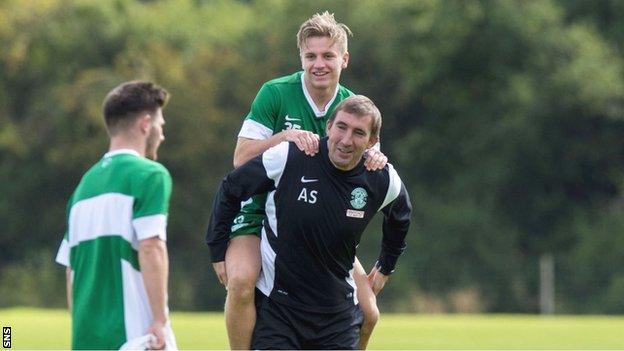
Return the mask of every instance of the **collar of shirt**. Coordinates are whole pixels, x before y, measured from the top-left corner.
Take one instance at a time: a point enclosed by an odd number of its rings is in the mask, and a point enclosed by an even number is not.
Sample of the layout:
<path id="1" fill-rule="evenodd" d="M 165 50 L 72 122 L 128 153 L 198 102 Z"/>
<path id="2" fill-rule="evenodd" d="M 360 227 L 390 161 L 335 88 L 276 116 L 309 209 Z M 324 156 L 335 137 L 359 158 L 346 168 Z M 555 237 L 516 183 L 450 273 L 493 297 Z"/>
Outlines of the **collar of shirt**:
<path id="1" fill-rule="evenodd" d="M 140 155 L 136 150 L 130 149 L 119 149 L 111 151 L 110 151 L 104 154 L 103 158 L 111 157 L 116 155 L 123 154 L 129 154 L 134 155 L 138 157 L 140 157 Z"/>

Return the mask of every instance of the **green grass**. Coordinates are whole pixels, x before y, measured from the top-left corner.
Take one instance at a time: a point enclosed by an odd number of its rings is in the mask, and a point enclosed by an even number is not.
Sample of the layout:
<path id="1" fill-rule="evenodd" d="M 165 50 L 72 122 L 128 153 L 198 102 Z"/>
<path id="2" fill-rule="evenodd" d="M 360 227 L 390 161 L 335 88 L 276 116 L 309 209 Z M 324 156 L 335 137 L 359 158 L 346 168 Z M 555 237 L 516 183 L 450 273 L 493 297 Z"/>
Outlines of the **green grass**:
<path id="1" fill-rule="evenodd" d="M 624 349 L 624 339 L 621 335 L 624 330 L 624 317 L 590 316 L 567 316 L 545 317 L 522 315 L 429 315 L 383 314 L 370 345 L 370 349 L 589 349 Z M 12 348 L 17 349 L 66 349 L 70 347 L 70 320 L 67 311 L 27 308 L 0 309 L 0 326 L 12 326 Z M 214 313 L 196 313 L 178 312 L 172 314 L 172 323 L 180 349 L 227 349 L 227 342 L 222 314 Z"/>

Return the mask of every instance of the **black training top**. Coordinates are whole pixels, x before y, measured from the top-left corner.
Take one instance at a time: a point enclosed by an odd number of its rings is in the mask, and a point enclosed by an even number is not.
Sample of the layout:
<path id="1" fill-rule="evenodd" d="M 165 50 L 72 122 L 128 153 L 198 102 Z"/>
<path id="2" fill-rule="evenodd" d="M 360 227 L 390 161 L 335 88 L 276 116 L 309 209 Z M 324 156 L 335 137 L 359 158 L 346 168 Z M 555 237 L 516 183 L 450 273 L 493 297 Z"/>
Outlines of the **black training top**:
<path id="1" fill-rule="evenodd" d="M 252 195 L 268 192 L 261 244 L 262 270 L 257 286 L 263 293 L 279 303 L 310 311 L 336 311 L 357 303 L 353 278 L 353 263 L 362 232 L 376 213 L 380 210 L 384 215 L 382 245 L 378 263 L 381 272 L 387 275 L 393 272 L 398 258 L 405 248 L 405 238 L 410 222 L 411 206 L 408 194 L 399 176 L 390 163 L 382 170 L 372 172 L 365 169 L 363 160 L 351 171 L 342 171 L 333 166 L 328 157 L 327 137 L 320 140 L 319 154 L 311 157 L 299 150 L 294 143 L 284 142 L 270 149 L 232 172 L 224 178 L 216 195 L 206 239 L 210 248 L 213 262 L 223 261 L 233 220 L 240 208 L 240 203 Z"/>

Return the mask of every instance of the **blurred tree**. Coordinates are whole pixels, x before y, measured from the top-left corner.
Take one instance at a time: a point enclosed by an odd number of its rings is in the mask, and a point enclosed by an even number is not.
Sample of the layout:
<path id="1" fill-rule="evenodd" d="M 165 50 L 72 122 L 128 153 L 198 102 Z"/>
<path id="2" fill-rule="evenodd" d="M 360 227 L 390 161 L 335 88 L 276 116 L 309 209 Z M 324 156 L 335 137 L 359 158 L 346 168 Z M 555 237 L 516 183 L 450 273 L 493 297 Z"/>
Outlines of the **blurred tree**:
<path id="1" fill-rule="evenodd" d="M 99 107 L 106 91 L 129 79 L 154 79 L 172 93 L 161 160 L 173 173 L 174 187 L 169 225 L 171 257 L 171 306 L 176 309 L 221 309 L 225 292 L 213 276 L 203 238 L 212 200 L 219 179 L 232 167 L 232 155 L 238 129 L 261 82 L 301 69 L 294 35 L 300 23 L 316 12 L 330 10 L 355 33 L 349 44 L 350 62 L 342 77 L 345 85 L 374 99 L 383 113 L 382 150 L 389 155 L 410 190 L 415 210 L 407 252 L 379 300 L 384 309 L 462 311 L 456 297 L 463 292 L 477 309 L 500 312 L 537 311 L 537 255 L 553 252 L 558 266 L 558 308 L 564 312 L 620 311 L 624 271 L 611 262 L 621 262 L 617 198 L 621 197 L 624 149 L 619 140 L 624 128 L 620 1 L 590 1 L 399 0 L 393 1 L 217 1 L 173 0 L 167 1 L 7 0 L 0 2 L 0 194 L 0 295 L 11 290 L 12 298 L 1 303 L 55 305 L 63 302 L 62 289 L 44 289 L 40 286 L 62 286 L 62 271 L 57 276 L 50 261 L 64 231 L 65 203 L 83 171 L 106 151 L 106 138 Z M 372 224 L 357 252 L 367 267 L 373 264 L 379 249 L 379 226 Z M 596 302 L 587 304 L 583 297 L 594 297 Z M 54 290 L 55 297 L 37 295 Z"/>
<path id="2" fill-rule="evenodd" d="M 427 1 L 418 2 L 398 1 L 375 8 L 375 2 L 357 8 L 351 20 L 367 23 L 358 27 L 367 39 L 352 45 L 352 51 L 362 50 L 367 53 L 363 62 L 356 63 L 358 55 L 353 54 L 352 69 L 360 71 L 362 84 L 380 104 L 386 116 L 382 138 L 401 169 L 411 170 L 405 177 L 411 183 L 423 237 L 417 239 L 416 255 L 424 255 L 419 272 L 421 286 L 441 292 L 472 284 L 480 285 L 489 309 L 535 311 L 537 300 L 526 295 L 535 295 L 531 274 L 526 272 L 527 263 L 544 253 L 566 253 L 576 242 L 578 232 L 571 223 L 575 216 L 619 196 L 624 150 L 617 139 L 622 127 L 622 87 L 621 60 L 590 26 L 565 23 L 563 10 L 551 1 L 508 2 L 492 1 L 449 2 Z"/>

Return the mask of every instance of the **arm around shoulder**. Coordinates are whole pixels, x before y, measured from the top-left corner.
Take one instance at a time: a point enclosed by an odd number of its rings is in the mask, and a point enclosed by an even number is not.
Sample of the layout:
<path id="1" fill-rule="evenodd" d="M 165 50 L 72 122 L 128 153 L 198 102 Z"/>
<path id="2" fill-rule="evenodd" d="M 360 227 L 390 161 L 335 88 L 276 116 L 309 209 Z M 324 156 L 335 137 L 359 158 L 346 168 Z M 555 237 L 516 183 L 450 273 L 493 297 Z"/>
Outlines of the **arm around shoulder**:
<path id="1" fill-rule="evenodd" d="M 269 148 L 278 144 L 283 141 L 281 133 L 278 133 L 267 139 L 261 139 L 259 140 L 240 137 L 238 139 L 234 154 L 233 164 L 236 169 L 253 158 L 261 154 Z"/>
<path id="2" fill-rule="evenodd" d="M 320 137 L 312 132 L 296 129 L 288 129 L 273 135 L 269 139 L 257 140 L 239 137 L 235 151 L 234 158 L 234 167 L 237 168 L 251 159 L 263 153 L 269 149 L 285 141 L 294 142 L 300 150 L 309 155 L 315 155 L 319 149 L 319 143 Z"/>

